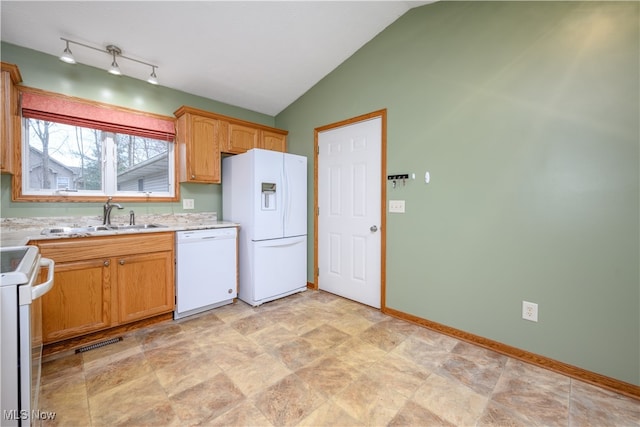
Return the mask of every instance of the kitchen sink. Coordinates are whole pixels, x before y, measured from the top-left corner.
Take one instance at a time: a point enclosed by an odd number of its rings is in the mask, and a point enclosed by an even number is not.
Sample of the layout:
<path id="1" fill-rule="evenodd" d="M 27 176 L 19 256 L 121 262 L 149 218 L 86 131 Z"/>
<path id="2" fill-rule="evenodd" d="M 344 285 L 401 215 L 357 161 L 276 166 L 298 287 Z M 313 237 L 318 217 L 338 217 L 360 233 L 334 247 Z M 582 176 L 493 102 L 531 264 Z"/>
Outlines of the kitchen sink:
<path id="1" fill-rule="evenodd" d="M 165 228 L 169 226 L 158 224 L 139 224 L 137 225 L 102 225 L 94 226 L 72 227 L 54 227 L 46 228 L 41 231 L 41 235 L 71 235 L 121 230 L 139 230 L 159 228 Z"/>
<path id="2" fill-rule="evenodd" d="M 41 234 L 43 235 L 58 234 L 62 235 L 67 234 L 83 234 L 95 232 L 100 231 L 109 231 L 108 226 L 104 225 L 98 226 L 71 227 L 56 227 L 46 228 L 42 230 Z"/>
<path id="3" fill-rule="evenodd" d="M 105 226 L 110 229 L 115 230 L 129 230 L 144 229 L 165 228 L 169 226 L 158 224 L 139 224 L 137 225 L 113 225 Z"/>

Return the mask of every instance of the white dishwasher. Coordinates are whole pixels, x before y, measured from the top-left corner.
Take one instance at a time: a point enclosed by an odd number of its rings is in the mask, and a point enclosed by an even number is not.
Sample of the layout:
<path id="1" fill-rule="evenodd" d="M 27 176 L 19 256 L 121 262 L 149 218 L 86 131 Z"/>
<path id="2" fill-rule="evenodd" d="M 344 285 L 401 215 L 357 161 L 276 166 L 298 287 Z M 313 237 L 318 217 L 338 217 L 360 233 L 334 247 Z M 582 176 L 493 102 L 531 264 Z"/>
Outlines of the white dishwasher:
<path id="1" fill-rule="evenodd" d="M 237 227 L 176 232 L 176 308 L 174 312 L 174 320 L 232 303 L 237 296 Z"/>

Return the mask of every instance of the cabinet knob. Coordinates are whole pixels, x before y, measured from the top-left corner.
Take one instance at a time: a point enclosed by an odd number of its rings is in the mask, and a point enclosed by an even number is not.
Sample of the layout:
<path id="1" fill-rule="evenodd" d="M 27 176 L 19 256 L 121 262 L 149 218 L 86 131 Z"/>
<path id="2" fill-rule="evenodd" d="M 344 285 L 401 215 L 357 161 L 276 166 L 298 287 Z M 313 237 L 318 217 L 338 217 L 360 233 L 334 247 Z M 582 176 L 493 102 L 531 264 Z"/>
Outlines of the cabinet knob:
<path id="1" fill-rule="evenodd" d="M 233 293 L 233 291 L 234 290 L 230 289 L 228 291 L 229 294 Z"/>
<path id="2" fill-rule="evenodd" d="M 126 264 L 125 263 L 125 261 L 126 260 L 123 259 L 119 260 L 119 264 L 122 265 Z"/>
<path id="3" fill-rule="evenodd" d="M 195 179 L 196 177 L 193 173 L 191 176 L 191 179 Z"/>
<path id="4" fill-rule="evenodd" d="M 110 265 L 110 261 L 109 260 L 105 260 L 103 264 L 106 268 L 107 267 Z"/>

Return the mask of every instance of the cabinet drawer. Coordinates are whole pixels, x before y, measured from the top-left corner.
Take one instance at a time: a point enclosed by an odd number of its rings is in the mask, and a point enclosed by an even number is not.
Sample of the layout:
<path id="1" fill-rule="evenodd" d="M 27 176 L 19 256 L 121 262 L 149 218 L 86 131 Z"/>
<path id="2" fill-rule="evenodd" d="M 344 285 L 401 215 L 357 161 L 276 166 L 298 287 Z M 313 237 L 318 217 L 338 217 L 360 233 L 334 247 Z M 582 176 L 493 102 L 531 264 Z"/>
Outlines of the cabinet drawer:
<path id="1" fill-rule="evenodd" d="M 102 258 L 108 258 L 121 255 L 130 255 L 144 253 L 173 250 L 174 242 L 174 232 L 163 232 L 161 233 L 143 233 L 126 235 L 76 238 L 64 238 L 52 240 L 29 242 L 38 246 L 43 256 L 51 258 L 57 263 Z"/>

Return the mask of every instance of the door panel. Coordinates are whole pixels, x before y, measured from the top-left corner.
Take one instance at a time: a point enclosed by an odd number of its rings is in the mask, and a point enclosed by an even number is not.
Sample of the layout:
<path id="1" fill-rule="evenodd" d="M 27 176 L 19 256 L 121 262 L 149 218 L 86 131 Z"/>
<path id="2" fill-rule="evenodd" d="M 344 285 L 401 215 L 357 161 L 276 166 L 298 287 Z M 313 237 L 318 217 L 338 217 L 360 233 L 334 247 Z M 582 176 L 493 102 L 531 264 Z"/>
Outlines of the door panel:
<path id="1" fill-rule="evenodd" d="M 382 119 L 378 117 L 318 133 L 319 152 L 318 157 L 318 267 L 319 271 L 318 282 L 319 288 L 363 303 L 379 309 L 381 301 L 381 173 Z"/>
<path id="2" fill-rule="evenodd" d="M 329 246 L 328 250 L 329 258 L 329 264 L 328 268 L 330 273 L 340 276 L 342 273 L 342 255 L 341 251 L 342 245 L 342 234 L 336 233 L 329 233 Z"/>

